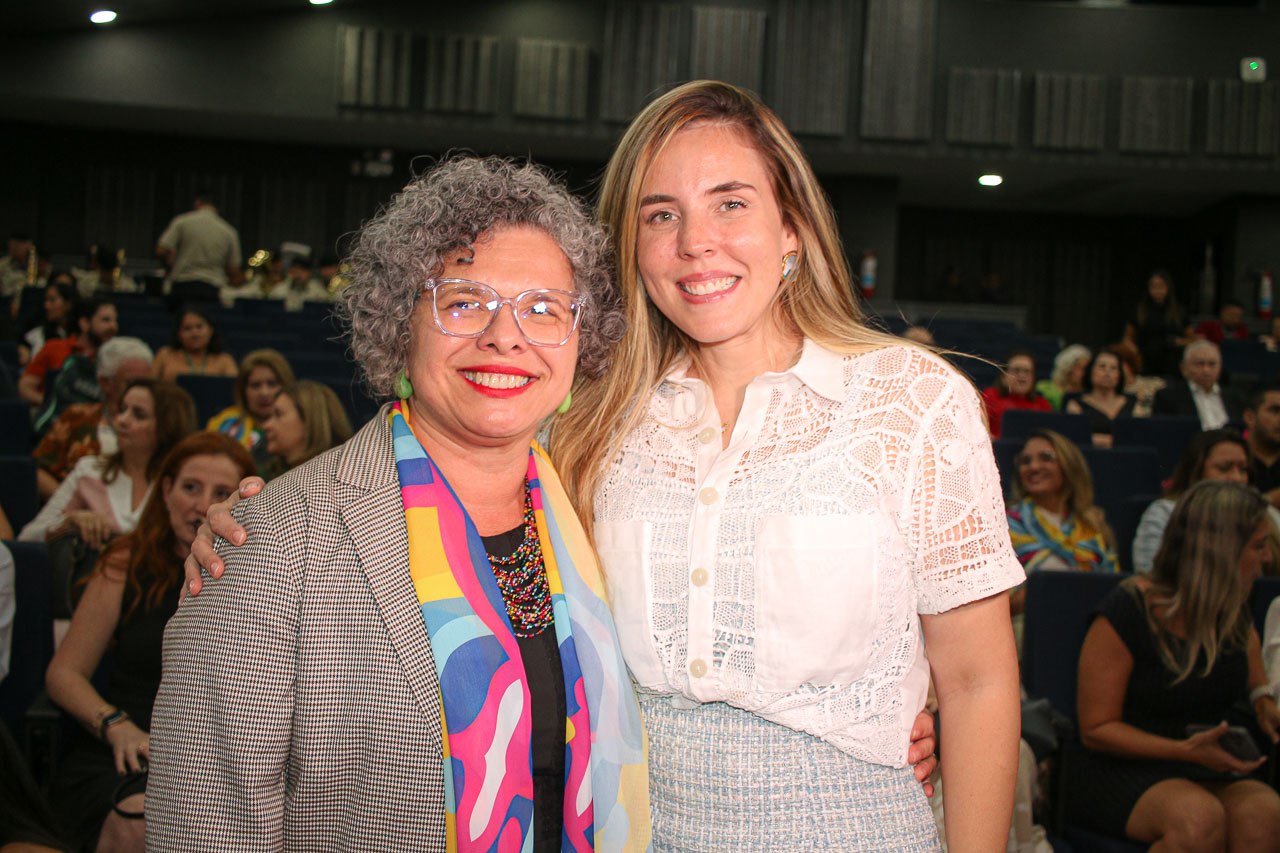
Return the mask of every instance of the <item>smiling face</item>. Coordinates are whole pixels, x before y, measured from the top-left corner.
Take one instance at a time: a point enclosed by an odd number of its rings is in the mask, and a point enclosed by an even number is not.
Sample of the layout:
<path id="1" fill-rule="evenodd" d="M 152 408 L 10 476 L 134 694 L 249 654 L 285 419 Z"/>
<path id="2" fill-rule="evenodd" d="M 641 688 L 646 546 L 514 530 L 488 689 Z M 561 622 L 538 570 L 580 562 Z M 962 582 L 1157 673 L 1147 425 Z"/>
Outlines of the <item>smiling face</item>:
<path id="1" fill-rule="evenodd" d="M 1044 438 L 1034 437 L 1027 442 L 1017 460 L 1021 485 L 1024 493 L 1038 503 L 1055 500 L 1060 496 L 1064 486 L 1063 474 L 1053 445 Z"/>
<path id="2" fill-rule="evenodd" d="M 212 334 L 212 328 L 200 315 L 192 313 L 188 313 L 183 316 L 179 330 L 178 336 L 180 344 L 185 351 L 195 353 L 202 352 L 208 347 Z"/>
<path id="3" fill-rule="evenodd" d="M 156 446 L 156 424 L 154 398 L 150 390 L 144 387 L 135 386 L 127 390 L 122 399 L 119 413 L 116 417 L 114 427 L 119 449 L 125 452 L 136 451 L 149 456 Z"/>
<path id="4" fill-rule="evenodd" d="M 210 505 L 225 500 L 235 491 L 241 476 L 236 464 L 227 456 L 219 454 L 203 454 L 190 457 L 183 462 L 174 478 L 162 480 L 162 492 L 173 531 L 184 552 L 188 550 L 200 525 L 205 519 Z"/>
<path id="5" fill-rule="evenodd" d="M 1011 394 L 1025 395 L 1030 393 L 1034 386 L 1035 378 L 1034 363 L 1032 359 L 1024 355 L 1019 355 L 1009 359 L 1005 372 L 1007 384 Z"/>
<path id="6" fill-rule="evenodd" d="M 539 422 L 559 406 L 571 388 L 577 356 L 579 334 L 576 330 L 562 346 L 536 346 L 529 344 L 517 325 L 511 305 L 501 305 L 488 328 L 474 339 L 444 334 L 434 321 L 431 293 L 423 292 L 412 315 L 407 371 L 415 392 L 410 399 L 412 428 L 424 442 L 464 448 L 499 446 L 514 443 L 528 446 Z M 574 291 L 573 267 L 555 241 L 543 231 L 531 226 L 501 228 L 481 235 L 474 245 L 474 261 L 467 265 L 451 259 L 439 276 L 483 282 L 505 299 L 533 289 Z"/>
<path id="7" fill-rule="evenodd" d="M 785 254 L 799 249 L 799 239 L 785 223 L 763 160 L 738 129 L 721 124 L 695 123 L 674 134 L 649 170 L 642 184 L 637 240 L 637 265 L 649 297 L 669 320 L 703 347 L 734 342 L 769 349 L 788 337 L 774 309 Z"/>
<path id="8" fill-rule="evenodd" d="M 251 369 L 245 384 L 245 399 L 251 414 L 260 419 L 265 419 L 270 415 L 274 401 L 279 392 L 282 385 L 274 370 L 264 365 L 258 365 Z"/>
<path id="9" fill-rule="evenodd" d="M 288 459 L 303 449 L 306 441 L 306 425 L 295 402 L 288 394 L 280 393 L 274 398 L 270 414 L 264 422 L 263 431 L 266 437 L 268 452 Z"/>

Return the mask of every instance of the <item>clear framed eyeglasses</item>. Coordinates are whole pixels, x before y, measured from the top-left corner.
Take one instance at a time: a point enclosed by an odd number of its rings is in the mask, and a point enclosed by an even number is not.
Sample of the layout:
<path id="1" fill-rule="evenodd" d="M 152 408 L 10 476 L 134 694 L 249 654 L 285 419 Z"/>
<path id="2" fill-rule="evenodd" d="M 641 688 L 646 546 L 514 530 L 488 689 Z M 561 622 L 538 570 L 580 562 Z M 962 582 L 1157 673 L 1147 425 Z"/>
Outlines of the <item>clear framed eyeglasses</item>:
<path id="1" fill-rule="evenodd" d="M 488 329 L 503 306 L 510 305 L 518 328 L 528 343 L 538 346 L 555 347 L 565 344 L 575 331 L 580 316 L 580 302 L 577 292 L 554 289 L 534 289 L 506 299 L 490 286 L 481 282 L 455 278 L 429 279 L 422 291 L 431 295 L 433 316 L 437 327 L 446 335 L 468 338 L 479 337 Z"/>

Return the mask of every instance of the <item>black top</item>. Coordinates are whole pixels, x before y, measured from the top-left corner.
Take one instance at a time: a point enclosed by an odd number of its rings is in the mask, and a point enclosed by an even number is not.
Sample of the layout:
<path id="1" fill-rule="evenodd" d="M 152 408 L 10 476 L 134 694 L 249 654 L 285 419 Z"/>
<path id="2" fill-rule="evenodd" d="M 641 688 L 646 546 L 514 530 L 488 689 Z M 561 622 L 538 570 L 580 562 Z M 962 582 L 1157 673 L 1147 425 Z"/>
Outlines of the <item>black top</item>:
<path id="1" fill-rule="evenodd" d="M 1112 625 L 1133 657 L 1133 667 L 1127 687 L 1122 713 L 1123 721 L 1150 733 L 1183 740 L 1188 724 L 1216 725 L 1224 719 L 1232 705 L 1247 694 L 1248 674 L 1247 654 L 1245 649 L 1222 650 L 1209 673 L 1204 675 L 1202 660 L 1188 677 L 1174 685 L 1175 674 L 1166 667 L 1159 654 L 1151 628 L 1133 584 L 1125 583 L 1113 590 L 1102 602 L 1097 613 Z M 1174 637 L 1173 647 L 1177 652 L 1182 641 Z"/>
<path id="2" fill-rule="evenodd" d="M 533 829 L 534 853 L 558 853 L 561 847 L 563 828 L 564 784 L 567 711 L 563 673 L 553 625 L 538 635 L 524 638 L 516 637 L 530 690 L 532 731 L 531 736 L 532 769 L 534 793 Z M 496 557 L 507 557 L 514 553 L 522 541 L 524 530 L 522 525 L 505 533 L 482 537 L 487 552 Z"/>
<path id="3" fill-rule="evenodd" d="M 1280 487 L 1280 459 L 1268 466 L 1255 456 L 1251 456 L 1249 484 L 1264 493 Z"/>
<path id="4" fill-rule="evenodd" d="M 1166 321 L 1162 309 L 1148 310 L 1145 322 L 1139 322 L 1139 316 L 1136 312 L 1129 320 L 1135 330 L 1135 339 L 1142 361 L 1142 371 L 1144 375 L 1174 375 L 1178 372 L 1179 350 L 1177 339 L 1185 330 L 1185 322 L 1180 311 L 1172 321 Z"/>
<path id="5" fill-rule="evenodd" d="M 131 585 L 126 582 L 121 604 L 121 619 L 115 631 L 115 658 L 107 691 L 109 700 L 128 713 L 136 725 L 144 731 L 149 731 L 153 705 L 161 679 L 163 634 L 166 623 L 176 611 L 180 597 L 181 581 L 176 580 L 152 610 L 147 608 L 147 598 L 154 584 L 148 583 L 142 586 L 141 602 L 129 613 L 136 599 Z M 182 570 L 180 565 L 173 570 L 180 575 Z"/>
<path id="6" fill-rule="evenodd" d="M 1107 413 L 1093 406 L 1084 399 L 1082 393 L 1076 392 L 1063 396 L 1063 411 L 1066 411 L 1066 403 L 1073 401 L 1081 408 L 1081 412 L 1089 417 L 1091 433 L 1112 435 L 1114 420 Z M 1121 394 L 1126 401 L 1115 417 L 1127 417 L 1132 416 L 1136 403 L 1136 397 L 1128 394 Z"/>

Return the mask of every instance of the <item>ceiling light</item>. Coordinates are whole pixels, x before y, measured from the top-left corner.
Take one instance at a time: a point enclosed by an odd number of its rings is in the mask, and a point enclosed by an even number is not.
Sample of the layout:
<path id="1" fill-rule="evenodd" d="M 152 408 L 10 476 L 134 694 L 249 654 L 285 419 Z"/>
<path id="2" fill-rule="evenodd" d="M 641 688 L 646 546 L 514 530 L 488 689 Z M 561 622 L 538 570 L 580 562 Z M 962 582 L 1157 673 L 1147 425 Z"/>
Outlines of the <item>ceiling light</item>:
<path id="1" fill-rule="evenodd" d="M 96 24 L 107 24 L 113 22 L 117 17 L 117 13 L 110 10 L 99 10 L 91 14 L 90 21 Z"/>
<path id="2" fill-rule="evenodd" d="M 998 174 L 985 174 L 978 177 L 978 182 L 985 187 L 995 187 L 1001 185 L 1003 182 L 1003 177 Z"/>
<path id="3" fill-rule="evenodd" d="M 333 0 L 310 0 L 311 5 L 327 5 L 333 2 Z"/>

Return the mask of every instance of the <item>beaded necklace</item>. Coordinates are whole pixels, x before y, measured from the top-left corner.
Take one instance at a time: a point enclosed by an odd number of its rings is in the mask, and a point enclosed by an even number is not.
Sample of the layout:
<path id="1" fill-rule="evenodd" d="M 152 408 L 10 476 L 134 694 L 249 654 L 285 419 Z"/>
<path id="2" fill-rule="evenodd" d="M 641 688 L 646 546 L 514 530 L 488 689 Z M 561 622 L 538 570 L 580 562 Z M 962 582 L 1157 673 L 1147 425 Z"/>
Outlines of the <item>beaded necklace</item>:
<path id="1" fill-rule="evenodd" d="M 531 492 L 526 481 L 523 532 L 523 538 L 515 552 L 505 558 L 487 555 L 503 598 L 515 636 L 521 638 L 537 636 L 553 624 L 552 599 L 536 527 Z"/>

